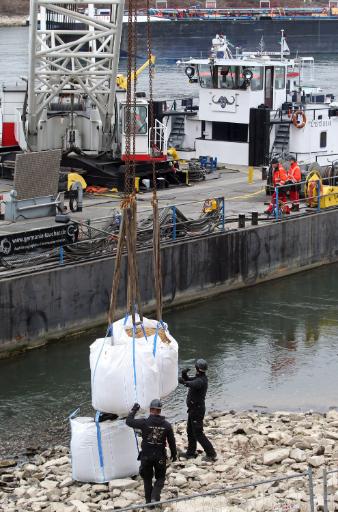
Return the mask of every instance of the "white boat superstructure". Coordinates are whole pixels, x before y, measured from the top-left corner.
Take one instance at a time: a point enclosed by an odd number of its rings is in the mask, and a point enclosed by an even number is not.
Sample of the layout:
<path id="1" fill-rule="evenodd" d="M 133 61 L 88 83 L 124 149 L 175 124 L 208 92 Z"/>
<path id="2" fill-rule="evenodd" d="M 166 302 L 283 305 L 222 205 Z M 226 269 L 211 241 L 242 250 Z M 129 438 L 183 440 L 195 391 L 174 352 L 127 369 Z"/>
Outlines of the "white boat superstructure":
<path id="1" fill-rule="evenodd" d="M 182 153 L 184 157 L 212 156 L 222 163 L 236 165 L 265 165 L 272 155 L 295 154 L 300 162 L 307 163 L 316 159 L 323 165 L 338 157 L 338 110 L 333 102 L 333 96 L 313 87 L 305 87 L 300 84 L 301 67 L 313 62 L 311 58 L 305 62 L 298 58 L 294 59 L 285 58 L 288 48 L 282 35 L 281 52 L 278 56 L 260 52 L 234 56 L 226 37 L 218 36 L 214 39 L 210 57 L 206 59 L 190 59 L 182 63 L 189 81 L 199 84 L 198 106 L 194 109 L 184 108 L 179 150 L 191 149 Z M 172 132 L 175 127 L 175 116 L 171 114 L 169 122 Z M 171 136 L 169 142 L 176 146 L 175 137 Z M 176 114 L 182 115 L 182 111 Z"/>

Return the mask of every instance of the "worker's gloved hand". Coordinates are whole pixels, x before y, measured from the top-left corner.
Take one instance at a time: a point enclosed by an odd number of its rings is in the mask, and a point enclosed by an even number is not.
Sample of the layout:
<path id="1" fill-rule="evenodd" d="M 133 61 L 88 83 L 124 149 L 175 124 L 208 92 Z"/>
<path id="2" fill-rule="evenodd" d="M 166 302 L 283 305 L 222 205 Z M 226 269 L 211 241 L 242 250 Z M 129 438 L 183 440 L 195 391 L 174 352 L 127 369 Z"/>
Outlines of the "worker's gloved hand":
<path id="1" fill-rule="evenodd" d="M 171 454 L 171 461 L 173 462 L 177 461 L 177 454 Z"/>
<path id="2" fill-rule="evenodd" d="M 185 384 L 185 382 L 184 378 L 180 377 L 179 376 L 178 382 L 181 384 Z"/>
<path id="3" fill-rule="evenodd" d="M 132 407 L 131 411 L 136 413 L 140 408 L 140 405 L 138 403 L 134 403 L 133 407 Z"/>
<path id="4" fill-rule="evenodd" d="M 189 372 L 190 370 L 190 369 L 188 366 L 186 369 L 185 367 L 182 371 L 182 374 L 185 374 Z"/>

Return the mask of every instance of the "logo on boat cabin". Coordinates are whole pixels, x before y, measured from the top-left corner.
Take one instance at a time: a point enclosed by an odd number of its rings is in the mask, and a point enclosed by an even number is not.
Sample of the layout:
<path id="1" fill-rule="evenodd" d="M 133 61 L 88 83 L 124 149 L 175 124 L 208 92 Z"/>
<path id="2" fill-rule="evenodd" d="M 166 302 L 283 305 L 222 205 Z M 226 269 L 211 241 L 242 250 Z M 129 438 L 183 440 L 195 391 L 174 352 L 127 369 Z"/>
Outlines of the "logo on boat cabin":
<path id="1" fill-rule="evenodd" d="M 215 96 L 212 97 L 212 102 L 215 104 L 219 104 L 223 110 L 224 109 L 225 109 L 227 105 L 232 106 L 230 105 L 234 105 L 236 100 L 235 96 L 231 96 L 230 100 L 225 96 L 220 96 L 217 100 Z"/>

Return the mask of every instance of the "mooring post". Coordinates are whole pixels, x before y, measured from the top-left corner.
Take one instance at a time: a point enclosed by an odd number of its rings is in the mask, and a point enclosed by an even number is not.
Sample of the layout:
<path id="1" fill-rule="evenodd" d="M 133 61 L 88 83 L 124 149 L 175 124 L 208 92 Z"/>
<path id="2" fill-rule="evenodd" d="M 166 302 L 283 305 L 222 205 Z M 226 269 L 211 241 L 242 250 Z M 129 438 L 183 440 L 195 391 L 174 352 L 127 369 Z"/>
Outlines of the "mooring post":
<path id="1" fill-rule="evenodd" d="M 238 227 L 241 228 L 245 228 L 245 214 L 239 214 L 238 219 Z"/>
<path id="2" fill-rule="evenodd" d="M 225 200 L 223 196 L 221 199 L 221 221 L 222 231 L 226 230 L 225 229 Z"/>
<path id="3" fill-rule="evenodd" d="M 323 470 L 323 510 L 324 512 L 328 512 L 328 498 L 327 479 L 327 472 L 325 468 Z"/>
<path id="4" fill-rule="evenodd" d="M 252 212 L 251 223 L 254 226 L 258 225 L 258 212 Z"/>
<path id="5" fill-rule="evenodd" d="M 173 223 L 172 236 L 173 240 L 176 240 L 177 232 L 176 228 L 177 228 L 176 210 L 176 207 L 174 206 L 172 206 L 172 225 Z"/>
<path id="6" fill-rule="evenodd" d="M 321 196 L 320 191 L 320 187 L 321 183 L 319 179 L 318 178 L 317 185 L 317 211 L 320 211 L 320 198 Z"/>
<path id="7" fill-rule="evenodd" d="M 309 465 L 308 470 L 308 478 L 309 492 L 309 496 L 310 512 L 315 512 L 314 498 L 313 479 L 313 474 L 312 469 Z"/>
<path id="8" fill-rule="evenodd" d="M 275 187 L 275 217 L 278 222 L 279 216 L 279 194 L 278 187 Z"/>
<path id="9" fill-rule="evenodd" d="M 62 265 L 64 264 L 64 251 L 62 243 L 60 244 L 59 255 L 59 264 Z"/>

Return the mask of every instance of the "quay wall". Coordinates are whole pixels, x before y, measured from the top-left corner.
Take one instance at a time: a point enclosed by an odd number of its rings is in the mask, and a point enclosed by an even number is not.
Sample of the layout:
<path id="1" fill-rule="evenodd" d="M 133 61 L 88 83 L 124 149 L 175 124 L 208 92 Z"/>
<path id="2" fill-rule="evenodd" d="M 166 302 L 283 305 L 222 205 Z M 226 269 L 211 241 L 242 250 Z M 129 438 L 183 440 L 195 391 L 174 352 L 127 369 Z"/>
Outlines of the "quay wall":
<path id="1" fill-rule="evenodd" d="M 178 240 L 162 247 L 163 294 L 166 306 L 174 306 L 238 288 L 250 286 L 269 280 L 285 276 L 317 266 L 338 261 L 338 209 L 319 213 L 311 213 L 306 216 L 291 218 L 279 223 L 265 223 L 256 227 L 234 230 L 183 241 Z M 0 356 L 5 356 L 18 350 L 35 346 L 57 337 L 105 322 L 109 301 L 114 263 L 114 258 L 103 258 L 98 260 L 63 266 L 0 280 Z M 147 249 L 138 253 L 141 294 L 146 312 L 154 308 L 154 294 L 152 270 L 152 252 Z M 124 314 L 126 271 L 125 261 L 123 261 L 120 290 L 118 300 L 119 313 Z"/>

